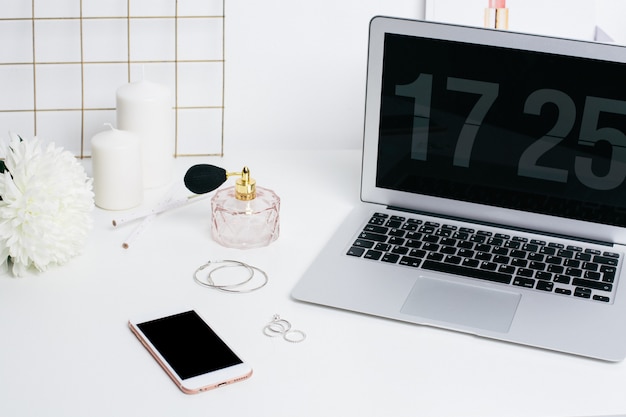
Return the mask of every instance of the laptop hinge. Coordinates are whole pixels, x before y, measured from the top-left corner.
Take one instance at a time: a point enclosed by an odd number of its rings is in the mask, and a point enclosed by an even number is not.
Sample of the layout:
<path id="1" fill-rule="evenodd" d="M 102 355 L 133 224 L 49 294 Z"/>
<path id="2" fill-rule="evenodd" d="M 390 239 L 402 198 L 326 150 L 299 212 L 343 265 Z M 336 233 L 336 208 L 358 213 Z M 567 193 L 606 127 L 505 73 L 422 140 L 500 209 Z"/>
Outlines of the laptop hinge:
<path id="1" fill-rule="evenodd" d="M 464 218 L 462 217 L 446 215 L 439 213 L 434 213 L 425 211 L 415 210 L 393 206 L 386 206 L 390 210 L 404 212 L 408 213 L 424 215 L 438 218 L 458 221 L 486 226 L 501 228 L 514 231 L 530 233 L 553 237 L 579 241 L 599 245 L 612 247 L 615 245 L 611 242 L 584 238 L 577 236 L 553 233 L 527 228 L 523 228 L 514 226 L 478 220 Z"/>

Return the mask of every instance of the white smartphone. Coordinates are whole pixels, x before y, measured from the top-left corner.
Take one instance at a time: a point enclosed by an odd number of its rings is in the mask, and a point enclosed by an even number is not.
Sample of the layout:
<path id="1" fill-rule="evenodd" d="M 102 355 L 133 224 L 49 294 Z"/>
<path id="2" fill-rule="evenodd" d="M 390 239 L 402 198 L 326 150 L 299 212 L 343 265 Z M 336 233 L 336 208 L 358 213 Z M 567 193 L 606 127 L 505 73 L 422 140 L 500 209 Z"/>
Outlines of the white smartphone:
<path id="1" fill-rule="evenodd" d="M 129 326 L 132 331 L 175 383 L 184 393 L 193 394 L 208 390 L 249 378 L 252 374 L 252 369 L 216 334 L 202 317 L 194 309 L 170 315 L 162 315 L 143 317 L 129 320 Z"/>

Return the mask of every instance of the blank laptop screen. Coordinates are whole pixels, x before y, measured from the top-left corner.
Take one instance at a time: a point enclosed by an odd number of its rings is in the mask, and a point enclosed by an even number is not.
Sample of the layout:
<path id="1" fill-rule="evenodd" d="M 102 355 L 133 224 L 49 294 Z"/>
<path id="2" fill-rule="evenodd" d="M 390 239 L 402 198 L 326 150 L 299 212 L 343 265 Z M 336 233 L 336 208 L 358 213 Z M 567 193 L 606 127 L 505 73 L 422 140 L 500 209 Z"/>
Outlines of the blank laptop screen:
<path id="1" fill-rule="evenodd" d="M 376 185 L 383 188 L 565 217 L 618 226 L 626 226 L 626 65 L 614 62 L 387 33 L 385 37 L 378 158 Z"/>

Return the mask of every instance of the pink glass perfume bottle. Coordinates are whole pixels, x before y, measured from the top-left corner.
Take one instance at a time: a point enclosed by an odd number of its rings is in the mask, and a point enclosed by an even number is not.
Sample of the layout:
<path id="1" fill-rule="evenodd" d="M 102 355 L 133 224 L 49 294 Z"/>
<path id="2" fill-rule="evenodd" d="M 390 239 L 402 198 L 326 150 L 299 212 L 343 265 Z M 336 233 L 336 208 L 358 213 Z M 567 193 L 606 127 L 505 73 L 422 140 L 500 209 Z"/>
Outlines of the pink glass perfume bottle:
<path id="1" fill-rule="evenodd" d="M 237 181 L 236 185 L 217 191 L 211 201 L 213 219 L 212 220 L 212 235 L 215 241 L 224 246 L 234 248 L 245 249 L 266 246 L 278 238 L 279 234 L 279 220 L 280 198 L 271 190 L 256 186 L 256 181 L 250 177 L 249 167 L 244 167 L 240 177 Z"/>

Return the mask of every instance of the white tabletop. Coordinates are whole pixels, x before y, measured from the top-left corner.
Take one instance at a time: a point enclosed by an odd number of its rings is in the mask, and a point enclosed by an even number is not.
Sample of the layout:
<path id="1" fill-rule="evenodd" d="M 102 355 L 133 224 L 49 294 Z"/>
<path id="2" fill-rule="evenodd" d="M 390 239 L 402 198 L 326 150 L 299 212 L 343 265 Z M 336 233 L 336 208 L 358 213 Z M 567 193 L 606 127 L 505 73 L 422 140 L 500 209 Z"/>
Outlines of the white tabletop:
<path id="1" fill-rule="evenodd" d="M 572 416 L 613 415 L 626 412 L 626 363 L 613 364 L 473 337 L 469 335 L 392 321 L 296 302 L 288 294 L 335 227 L 358 201 L 360 158 L 358 151 L 252 153 L 224 158 L 177 158 L 175 196 L 186 196 L 181 180 L 185 170 L 194 163 L 212 163 L 233 171 L 247 164 L 260 185 L 274 190 L 281 198 L 281 237 L 267 248 L 248 250 L 224 249 L 210 238 L 210 202 L 206 200 L 160 215 L 127 250 L 120 247 L 135 225 L 113 228 L 110 220 L 125 214 L 95 209 L 95 225 L 83 254 L 65 265 L 20 278 L 0 277 L 0 416 L 290 416 Z M 133 315 L 183 305 L 196 308 L 234 349 L 255 369 L 251 379 L 193 396 L 181 393 L 128 329 L 127 320 Z M 191 277 L 195 269 L 207 260 L 239 259 L 268 272 L 269 285 L 250 294 L 225 294 L 198 286 Z M 299 344 L 265 336 L 261 330 L 276 312 L 309 336 Z M 144 208 L 156 204 L 165 190 L 148 191 Z"/>

